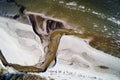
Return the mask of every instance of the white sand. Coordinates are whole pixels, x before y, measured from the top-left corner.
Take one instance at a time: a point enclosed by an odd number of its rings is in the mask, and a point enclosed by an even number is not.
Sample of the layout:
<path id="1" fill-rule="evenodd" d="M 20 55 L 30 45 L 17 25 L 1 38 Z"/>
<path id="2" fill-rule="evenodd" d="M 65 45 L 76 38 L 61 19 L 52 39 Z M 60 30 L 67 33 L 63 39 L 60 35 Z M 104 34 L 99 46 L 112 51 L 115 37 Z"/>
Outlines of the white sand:
<path id="1" fill-rule="evenodd" d="M 32 30 L 32 27 L 31 26 L 20 23 L 14 20 L 2 18 L 0 16 L 0 48 L 3 54 L 7 60 L 7 61 L 11 63 L 15 63 L 23 65 L 34 65 L 39 62 L 39 59 L 42 59 L 44 53 L 43 50 L 42 46 L 40 45 L 41 43 L 40 44 L 40 39 L 36 36 Z"/>
<path id="2" fill-rule="evenodd" d="M 73 36 L 67 35 L 68 36 L 63 35 L 61 39 L 57 54 L 57 64 L 53 67 L 49 68 L 46 72 L 42 73 L 40 73 L 38 74 L 45 77 L 49 79 L 48 80 L 52 79 L 59 80 L 120 80 L 120 59 L 107 54 L 101 51 L 97 50 L 93 48 L 89 45 L 89 39 L 84 39 Z M 31 26 L 19 23 L 19 22 L 12 20 L 0 17 L 0 48 L 8 62 L 10 62 L 25 65 L 33 65 L 40 61 L 42 61 L 44 54 L 43 49 L 38 37 L 33 33 Z M 101 68 L 98 66 L 104 66 L 109 68 L 107 69 Z"/>
<path id="3" fill-rule="evenodd" d="M 61 39 L 58 51 L 58 59 L 57 64 L 55 67 L 48 69 L 48 71 L 40 74 L 44 76 L 49 78 L 47 79 L 53 78 L 51 79 L 60 80 L 120 80 L 120 59 L 107 54 L 101 51 L 95 49 L 91 47 L 88 43 L 89 39 L 83 39 L 73 36 L 66 36 L 64 35 Z M 100 66 L 105 66 L 109 68 L 107 69 L 103 69 L 98 67 Z"/>

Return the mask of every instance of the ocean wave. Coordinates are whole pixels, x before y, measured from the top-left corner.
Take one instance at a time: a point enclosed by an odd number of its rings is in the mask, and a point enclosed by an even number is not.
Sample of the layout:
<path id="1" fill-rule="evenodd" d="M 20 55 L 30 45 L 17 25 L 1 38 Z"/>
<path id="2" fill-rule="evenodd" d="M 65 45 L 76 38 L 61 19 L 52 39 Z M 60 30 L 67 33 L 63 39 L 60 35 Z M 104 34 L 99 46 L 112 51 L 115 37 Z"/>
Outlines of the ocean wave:
<path id="1" fill-rule="evenodd" d="M 74 10 L 80 10 L 78 11 L 84 12 L 95 15 L 99 18 L 103 19 L 107 19 L 107 20 L 112 22 L 113 23 L 118 24 L 116 25 L 120 25 L 120 20 L 119 20 L 112 16 L 108 15 L 106 15 L 103 13 L 98 12 L 92 9 L 85 7 L 87 6 L 82 5 L 78 5 L 77 2 L 69 2 L 67 3 L 63 1 L 59 1 L 60 4 L 64 4 L 63 3 L 65 4 L 64 7 Z"/>
<path id="2" fill-rule="evenodd" d="M 70 3 L 66 3 L 66 5 L 71 6 L 77 6 L 77 3 L 75 2 L 68 2 Z"/>
<path id="3" fill-rule="evenodd" d="M 119 25 L 120 25 L 120 20 L 118 20 L 114 17 L 109 17 L 111 18 L 107 18 L 108 20 L 113 22 Z"/>

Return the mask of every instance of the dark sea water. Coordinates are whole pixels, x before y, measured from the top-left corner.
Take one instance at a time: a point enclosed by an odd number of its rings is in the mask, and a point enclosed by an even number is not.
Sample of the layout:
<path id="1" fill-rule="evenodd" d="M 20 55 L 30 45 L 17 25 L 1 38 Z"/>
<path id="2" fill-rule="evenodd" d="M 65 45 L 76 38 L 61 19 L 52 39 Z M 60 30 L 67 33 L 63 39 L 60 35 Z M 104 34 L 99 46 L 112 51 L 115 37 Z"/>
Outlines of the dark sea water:
<path id="1" fill-rule="evenodd" d="M 104 51 L 115 56 L 120 57 L 120 0 L 16 0 L 16 2 L 26 7 L 29 11 L 41 13 L 45 14 L 47 16 L 51 16 L 51 17 L 60 19 L 65 21 L 70 25 L 74 27 L 77 27 L 79 30 L 84 31 L 84 35 L 92 37 L 93 37 L 94 40 L 89 44 L 96 48 Z M 18 10 L 19 8 L 13 2 L 7 2 L 7 0 L 1 0 L 0 1 L 0 15 L 3 16 L 12 16 L 16 14 L 18 14 Z M 11 0 L 11 1 L 15 1 L 13 0 Z"/>

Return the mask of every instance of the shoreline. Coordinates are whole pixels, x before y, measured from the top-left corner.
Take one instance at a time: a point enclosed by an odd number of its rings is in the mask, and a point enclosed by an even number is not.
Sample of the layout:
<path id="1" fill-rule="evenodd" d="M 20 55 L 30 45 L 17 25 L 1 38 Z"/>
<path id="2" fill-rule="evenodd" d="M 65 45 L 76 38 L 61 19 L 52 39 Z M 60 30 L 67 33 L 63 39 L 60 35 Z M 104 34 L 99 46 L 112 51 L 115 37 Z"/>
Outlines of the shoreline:
<path id="1" fill-rule="evenodd" d="M 40 75 L 43 74 L 42 75 L 47 77 L 51 76 L 51 77 L 56 79 L 57 76 L 58 77 L 56 71 L 57 69 L 59 72 L 59 68 L 63 73 L 65 69 L 67 71 L 70 72 L 72 72 L 71 68 L 72 69 L 74 69 L 78 70 L 83 71 L 83 77 L 85 72 L 86 76 L 90 74 L 87 74 L 86 71 L 91 71 L 90 76 L 92 72 L 92 74 L 93 74 L 97 72 L 101 73 L 97 75 L 104 74 L 107 76 L 100 76 L 104 78 L 100 78 L 100 79 L 105 80 L 107 79 L 110 80 L 112 77 L 115 80 L 119 80 L 120 76 L 119 77 L 120 72 L 119 69 L 120 71 L 119 65 L 120 67 L 120 59 L 116 57 L 112 56 L 94 48 L 89 45 L 89 39 L 87 38 L 84 39 L 73 36 L 67 35 L 63 35 L 61 39 L 60 38 L 60 43 L 57 52 L 57 63 L 54 67 L 48 68 L 48 70 L 47 71 L 43 73 L 40 73 Z M 6 23 L 7 22 L 11 28 L 8 28 L 9 29 L 16 27 L 18 28 L 17 26 L 24 31 L 24 30 L 32 30 L 32 28 L 30 29 L 30 27 L 25 27 L 28 25 L 20 23 L 19 22 L 14 20 L 1 18 L 2 19 L 3 19 L 5 20 L 0 23 L 2 26 L 6 25 L 8 27 L 6 24 Z M 73 79 L 74 75 L 62 74 L 58 75 L 62 78 L 64 78 L 65 76 L 62 75 L 66 75 L 66 77 L 66 78 L 71 77 L 71 79 L 71 80 L 75 80 Z M 6 40 L 3 41 L 9 40 L 8 41 L 9 42 L 3 42 L 2 40 L 3 38 L 4 40 L 5 36 L 3 36 L 2 30 L 2 28 L 0 32 L 2 33 L 1 37 L 3 37 L 1 40 L 1 43 L 5 43 L 5 44 L 9 43 L 10 38 L 8 40 L 6 36 Z M 65 68 L 67 65 L 70 69 L 66 69 Z M 25 46 L 20 46 L 22 47 L 21 50 L 26 48 L 23 47 Z M 11 55 L 11 52 L 6 53 L 10 55 Z M 85 77 L 84 77 L 83 79 L 90 79 Z M 99 80 L 98 76 L 95 80 Z M 76 77 L 77 80 L 79 80 L 79 77 Z M 2 46 L 2 44 L 1 47 L 1 48 L 7 49 L 3 47 Z M 52 73 L 51 74 L 52 69 L 54 72 Z M 108 79 L 110 75 L 111 78 L 109 79 Z M 9 48 L 9 47 L 7 48 L 11 50 L 13 50 Z M 37 40 L 35 39 L 33 38 L 33 40 Z M 34 45 L 38 45 L 36 44 L 34 43 Z M 15 30 L 12 31 L 15 33 L 17 33 L 13 31 Z M 22 56 L 21 54 L 18 55 Z M 34 56 L 32 59 L 35 58 Z M 39 73 L 38 72 L 37 76 L 39 74 Z M 23 36 L 25 36 L 24 33 Z M 15 42 L 13 41 L 12 41 L 13 43 Z M 34 64 L 34 63 L 35 62 L 31 63 Z M 95 76 L 97 76 L 96 73 Z M 4 24 L 3 22 L 4 22 L 5 21 L 5 22 Z M 28 48 L 30 48 L 29 46 Z M 33 52 L 32 50 L 31 52 Z M 23 62 L 22 64 L 24 64 Z M 11 71 L 10 69 L 9 71 Z M 55 76 L 54 73 L 55 72 Z M 17 62 L 17 59 L 16 60 Z M 6 29 L 7 30 L 7 28 Z"/>

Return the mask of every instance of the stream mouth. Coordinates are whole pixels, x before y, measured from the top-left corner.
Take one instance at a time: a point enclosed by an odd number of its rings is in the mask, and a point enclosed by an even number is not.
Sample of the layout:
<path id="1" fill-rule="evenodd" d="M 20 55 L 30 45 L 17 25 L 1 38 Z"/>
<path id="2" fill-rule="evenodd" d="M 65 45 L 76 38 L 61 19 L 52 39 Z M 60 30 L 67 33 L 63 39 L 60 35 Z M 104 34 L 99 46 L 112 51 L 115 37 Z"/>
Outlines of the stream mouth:
<path id="1" fill-rule="evenodd" d="M 61 19 L 55 18 L 48 16 L 44 15 L 46 14 L 32 12 L 28 11 L 27 10 L 25 14 L 29 17 L 25 17 L 27 18 L 26 19 L 28 18 L 28 20 L 31 24 L 31 25 L 35 27 L 36 25 L 37 27 L 36 31 L 34 27 L 33 29 L 34 31 L 40 38 L 41 36 L 41 41 L 43 42 L 42 38 L 45 39 L 45 38 L 47 39 L 46 37 L 50 35 L 50 33 L 58 29 L 71 29 L 81 34 L 81 38 L 91 38 L 92 40 L 90 41 L 90 45 L 97 49 L 101 50 L 107 53 L 117 57 L 120 57 L 119 53 L 120 49 L 119 36 L 118 36 L 119 34 L 113 36 L 107 37 L 99 35 L 98 37 L 98 34 L 89 33 L 78 28 L 79 27 L 74 27 L 69 24 L 65 21 Z"/>
<path id="2" fill-rule="evenodd" d="M 27 1 L 19 0 L 14 0 L 19 4 L 20 4 L 26 8 L 27 10 L 33 12 L 35 17 L 37 14 L 37 19 L 39 17 L 40 21 L 38 20 L 41 23 L 35 24 L 38 25 L 42 25 L 43 23 L 47 18 L 43 20 L 40 17 L 42 17 L 41 14 L 45 14 L 43 15 L 49 18 L 50 17 L 54 18 L 54 22 L 48 21 L 44 24 L 51 24 L 51 23 L 55 25 L 56 23 L 57 22 L 62 21 L 62 23 L 57 23 L 57 25 L 59 25 L 63 26 L 64 21 L 66 25 L 64 25 L 65 26 L 69 25 L 69 28 L 75 29 L 84 33 L 83 35 L 88 37 L 92 37 L 93 39 L 90 43 L 93 47 L 103 51 L 114 56 L 119 57 L 120 57 L 120 53 L 119 55 L 120 49 L 120 15 L 119 10 L 120 12 L 120 8 L 119 4 L 120 4 L 119 0 L 112 1 L 112 0 L 103 1 L 99 1 L 89 0 L 90 1 L 83 0 L 79 1 L 75 0 L 69 0 L 71 1 L 65 0 L 66 1 L 60 0 L 52 0 L 46 1 L 40 0 L 33 1 L 35 0 L 25 0 Z M 17 7 L 15 2 L 14 1 L 12 2 L 1 1 L 0 4 L 0 15 L 3 16 L 10 17 L 12 18 L 13 16 L 17 17 L 19 17 L 14 15 L 18 14 L 19 14 L 19 11 L 20 7 Z M 24 15 L 22 19 L 17 19 L 23 23 L 29 23 L 28 20 L 26 22 L 26 17 L 25 19 Z M 49 33 L 49 29 L 47 29 L 48 34 Z M 38 17 L 38 13 L 39 15 Z"/>

